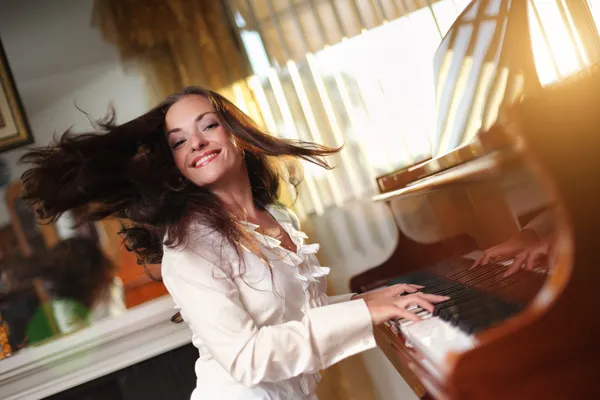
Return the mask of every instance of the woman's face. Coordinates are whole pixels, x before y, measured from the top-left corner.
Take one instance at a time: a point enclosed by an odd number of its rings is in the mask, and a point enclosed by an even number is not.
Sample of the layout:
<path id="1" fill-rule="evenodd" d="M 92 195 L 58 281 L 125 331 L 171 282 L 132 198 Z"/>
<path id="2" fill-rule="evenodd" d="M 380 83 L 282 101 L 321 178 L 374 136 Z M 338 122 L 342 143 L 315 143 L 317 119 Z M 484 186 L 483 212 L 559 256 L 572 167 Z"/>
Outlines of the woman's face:
<path id="1" fill-rule="evenodd" d="M 234 143 L 230 134 L 222 127 L 213 107 L 208 99 L 200 95 L 187 95 L 170 107 L 165 116 L 166 130 L 166 138 L 174 158 L 176 166 L 185 178 L 198 186 L 208 187 L 231 175 L 242 171 L 243 160 L 241 152 Z"/>

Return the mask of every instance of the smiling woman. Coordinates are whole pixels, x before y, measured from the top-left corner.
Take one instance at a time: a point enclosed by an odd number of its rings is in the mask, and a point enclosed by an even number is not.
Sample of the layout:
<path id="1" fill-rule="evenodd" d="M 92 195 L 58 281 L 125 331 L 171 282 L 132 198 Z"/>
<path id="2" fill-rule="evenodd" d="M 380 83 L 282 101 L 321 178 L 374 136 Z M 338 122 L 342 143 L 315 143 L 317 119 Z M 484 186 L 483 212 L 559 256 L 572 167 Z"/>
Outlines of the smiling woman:
<path id="1" fill-rule="evenodd" d="M 284 176 L 297 185 L 293 160 L 303 159 L 325 168 L 330 168 L 323 157 L 340 151 L 312 143 L 281 139 L 263 132 L 250 118 L 219 94 L 195 86 L 167 98 L 157 107 L 131 122 L 118 126 L 114 124 L 114 115 L 99 124 L 103 131 L 83 134 L 65 133 L 55 145 L 31 150 L 22 159 L 33 166 L 23 174 L 23 197 L 35 207 L 40 218 L 53 220 L 72 208 L 83 222 L 115 216 L 133 221 L 133 225 L 123 231 L 128 248 L 136 253 L 140 263 L 160 263 L 163 281 L 193 333 L 193 343 L 201 352 L 196 367 L 198 387 L 191 398 L 248 399 L 314 399 L 319 371 L 345 358 L 375 346 L 371 325 L 402 317 L 419 322 L 419 317 L 407 309 L 411 304 L 433 311 L 433 304 L 447 298 L 415 292 L 419 288 L 409 285 L 399 285 L 370 294 L 327 297 L 325 293 L 328 268 L 321 266 L 315 255 L 319 244 L 308 244 L 295 215 L 277 203 L 280 182 Z"/>
<path id="2" fill-rule="evenodd" d="M 104 131 L 80 134 L 66 132 L 56 146 L 42 147 L 29 151 L 22 160 L 34 166 L 23 175 L 23 197 L 33 203 L 42 219 L 54 219 L 67 210 L 76 209 L 81 219 L 93 220 L 113 215 L 128 219 L 138 224 L 125 230 L 128 246 L 137 253 L 140 261 L 147 263 L 159 263 L 162 256 L 162 241 L 166 238 L 168 244 L 176 246 L 185 241 L 190 220 L 201 221 L 214 227 L 234 244 L 240 239 L 241 233 L 233 217 L 221 209 L 222 203 L 209 186 L 223 174 L 222 185 L 229 183 L 228 172 L 237 167 L 242 169 L 250 183 L 254 200 L 263 205 L 272 204 L 277 198 L 283 164 L 275 161 L 281 156 L 299 157 L 327 168 L 327 163 L 320 157 L 337 151 L 316 144 L 285 140 L 264 133 L 252 120 L 219 94 L 197 87 L 190 87 L 168 98 L 161 104 L 142 116 L 122 125 L 114 125 L 114 114 L 99 122 Z M 209 167 L 199 168 L 192 167 L 192 161 L 208 150 L 218 151 L 220 161 Z M 64 185 L 56 185 L 45 178 L 58 178 Z M 295 168 L 288 173 L 292 181 L 299 180 L 292 172 L 300 170 Z M 97 203 L 95 207 L 89 208 L 89 203 Z"/>
<path id="3" fill-rule="evenodd" d="M 214 183 L 228 178 L 223 174 L 241 169 L 244 155 L 233 137 L 229 135 L 219 123 L 217 115 L 210 103 L 204 96 L 189 96 L 176 103 L 170 108 L 165 117 L 165 121 L 169 146 L 172 150 L 176 166 L 185 178 L 199 186 L 210 188 Z M 202 112 L 194 117 L 198 111 Z"/>

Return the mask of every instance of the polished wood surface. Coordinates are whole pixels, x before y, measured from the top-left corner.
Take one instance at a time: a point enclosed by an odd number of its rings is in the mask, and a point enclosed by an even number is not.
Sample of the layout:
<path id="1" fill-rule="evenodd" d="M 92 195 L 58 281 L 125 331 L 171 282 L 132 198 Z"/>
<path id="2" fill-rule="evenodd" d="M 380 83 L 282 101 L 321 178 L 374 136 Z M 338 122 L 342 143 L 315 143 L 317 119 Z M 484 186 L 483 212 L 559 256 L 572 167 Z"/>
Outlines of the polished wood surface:
<path id="1" fill-rule="evenodd" d="M 600 193 L 595 186 L 600 167 L 598 152 L 600 148 L 600 115 L 596 110 L 600 100 L 600 71 L 596 68 L 564 83 L 559 84 L 527 100 L 515 109 L 513 132 L 516 141 L 523 140 L 527 166 L 536 172 L 546 188 L 559 202 L 558 213 L 560 227 L 552 273 L 541 293 L 527 310 L 505 324 L 482 334 L 480 338 L 481 346 L 457 358 L 455 368 L 448 382 L 449 394 L 452 398 L 524 399 L 539 398 L 551 399 L 600 398 L 600 350 L 597 343 L 600 332 L 600 319 L 580 308 L 594 310 L 599 302 L 596 295 L 600 276 L 600 254 L 597 249 L 597 231 L 600 224 Z"/>

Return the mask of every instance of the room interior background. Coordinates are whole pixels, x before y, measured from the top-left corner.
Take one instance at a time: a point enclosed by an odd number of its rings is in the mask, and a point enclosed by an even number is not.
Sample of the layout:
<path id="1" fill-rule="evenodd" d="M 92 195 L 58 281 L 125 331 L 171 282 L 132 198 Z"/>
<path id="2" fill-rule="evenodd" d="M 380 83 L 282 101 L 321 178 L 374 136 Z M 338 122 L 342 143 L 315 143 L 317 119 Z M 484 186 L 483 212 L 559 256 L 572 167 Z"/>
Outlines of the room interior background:
<path id="1" fill-rule="evenodd" d="M 114 103 L 120 123 L 136 117 L 161 98 L 185 85 L 203 84 L 223 93 L 273 134 L 315 141 L 333 146 L 344 143 L 346 149 L 332 161 L 338 167 L 330 173 L 308 166 L 295 208 L 311 237 L 322 244 L 321 261 L 332 268 L 330 279 L 333 292 L 347 292 L 348 278 L 384 261 L 396 245 L 396 226 L 386 208 L 369 202 L 369 196 L 376 192 L 375 177 L 446 151 L 470 140 L 476 129 L 440 147 L 440 138 L 436 138 L 436 93 L 433 56 L 447 29 L 469 2 L 465 0 L 418 1 L 410 0 L 365 1 L 345 0 L 233 0 L 211 1 L 159 0 L 107 0 L 63 1 L 52 5 L 37 0 L 24 6 L 14 2 L 0 14 L 0 33 L 37 145 L 49 142 L 54 135 L 72 126 L 74 130 L 89 130 L 89 121 L 75 106 L 97 118 L 103 116 L 109 103 Z M 535 62 L 544 85 L 577 71 L 598 57 L 597 49 L 582 26 L 575 23 L 581 2 L 530 0 Z M 331 398 L 366 398 L 371 391 L 375 398 L 390 398 L 388 393 L 410 393 L 380 353 L 373 351 L 333 368 L 320 389 Z M 118 226 L 110 222 L 98 227 L 105 247 L 126 273 L 123 278 L 138 295 L 127 305 L 131 306 L 165 293 L 151 284 L 129 254 L 121 251 L 111 235 Z M 16 162 L 23 149 L 2 154 L 15 181 L 23 170 Z M 12 243 L 9 211 L 0 204 L 0 223 L 6 227 L 4 243 Z M 600 5 L 594 1 L 585 2 L 596 24 L 600 19 Z M 492 19 L 500 10 L 500 1 L 492 1 L 485 13 Z M 55 228 L 59 234 L 70 229 L 67 218 Z M 371 383 L 363 383 L 356 376 L 370 376 Z M 415 40 L 398 40 L 403 37 L 419 38 Z"/>

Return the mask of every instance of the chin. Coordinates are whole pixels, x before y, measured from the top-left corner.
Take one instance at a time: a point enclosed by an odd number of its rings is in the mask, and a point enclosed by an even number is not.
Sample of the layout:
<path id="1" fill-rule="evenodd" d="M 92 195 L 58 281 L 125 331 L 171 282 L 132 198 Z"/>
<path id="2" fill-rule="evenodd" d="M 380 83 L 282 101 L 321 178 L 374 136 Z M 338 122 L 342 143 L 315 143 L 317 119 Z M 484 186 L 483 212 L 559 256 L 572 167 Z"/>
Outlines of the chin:
<path id="1" fill-rule="evenodd" d="M 200 177 L 195 174 L 191 174 L 186 178 L 195 185 L 199 187 L 204 187 L 211 186 L 220 181 L 223 175 L 221 170 L 219 173 L 215 171 L 214 173 L 210 173 L 204 174 Z"/>

